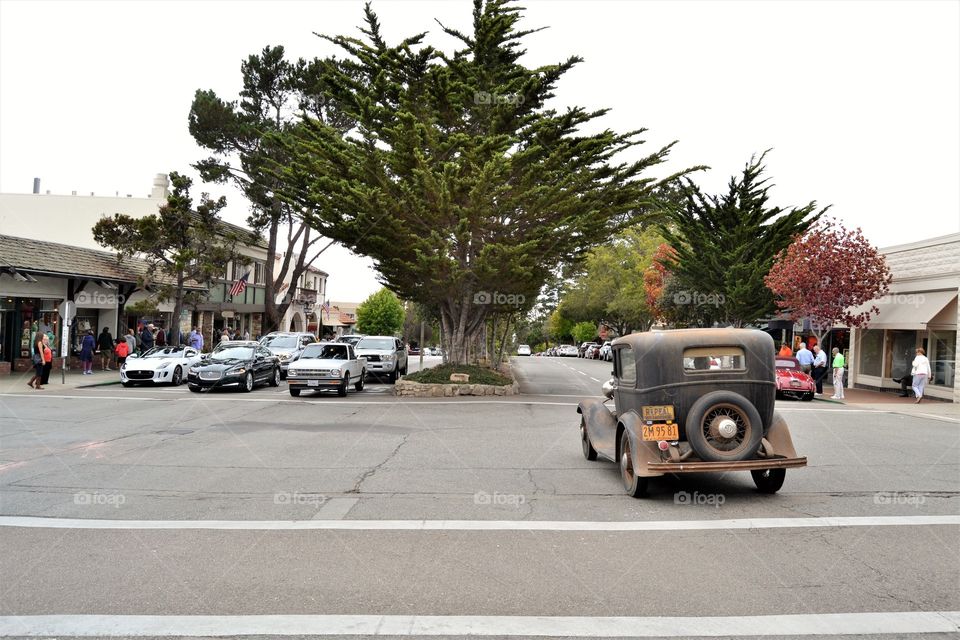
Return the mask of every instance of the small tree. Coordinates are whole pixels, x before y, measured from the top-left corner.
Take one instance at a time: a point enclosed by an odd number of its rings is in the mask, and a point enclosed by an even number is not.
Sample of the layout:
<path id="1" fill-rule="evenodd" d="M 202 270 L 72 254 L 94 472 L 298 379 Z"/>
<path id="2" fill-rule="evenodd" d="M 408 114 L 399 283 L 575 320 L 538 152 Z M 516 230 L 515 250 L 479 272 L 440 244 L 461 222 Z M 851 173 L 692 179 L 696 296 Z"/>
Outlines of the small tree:
<path id="1" fill-rule="evenodd" d="M 837 221 L 824 219 L 800 236 L 780 255 L 765 279 L 766 284 L 776 297 L 776 305 L 793 320 L 808 319 L 819 341 L 837 322 L 852 327 L 864 327 L 879 310 L 875 305 L 857 312 L 856 308 L 886 294 L 892 277 L 883 255 L 867 241 L 859 228 L 850 231 Z"/>
<path id="2" fill-rule="evenodd" d="M 597 326 L 595 323 L 583 321 L 574 325 L 571 332 L 577 344 L 589 341 L 596 337 L 597 333 Z"/>
<path id="3" fill-rule="evenodd" d="M 405 312 L 402 304 L 395 294 L 386 288 L 382 289 L 371 295 L 357 307 L 357 327 L 359 331 L 372 335 L 393 335 L 399 332 L 403 327 Z"/>
<path id="4" fill-rule="evenodd" d="M 817 211 L 815 200 L 799 208 L 787 209 L 769 205 L 769 190 L 773 187 L 764 176 L 764 155 L 751 159 L 740 176 L 731 177 L 726 195 L 716 196 L 705 195 L 690 180 L 684 180 L 682 205 L 669 207 L 665 214 L 667 222 L 660 227 L 664 237 L 675 252 L 675 259 L 666 265 L 691 300 L 721 300 L 721 305 L 702 305 L 698 312 L 707 312 L 710 321 L 739 327 L 769 315 L 775 308 L 770 292 L 763 282 L 778 254 L 788 247 L 797 234 L 802 233 L 827 210 Z"/>
<path id="5" fill-rule="evenodd" d="M 155 300 L 174 300 L 172 325 L 169 339 L 172 344 L 180 344 L 180 316 L 185 303 L 189 302 L 186 285 L 190 281 L 209 286 L 215 278 L 222 276 L 226 262 L 243 258 L 234 250 L 237 242 L 252 241 L 253 237 L 243 238 L 227 230 L 220 222 L 219 213 L 227 203 L 223 197 L 213 202 L 205 192 L 201 196 L 201 202 L 194 211 L 189 191 L 193 181 L 173 171 L 170 175 L 172 190 L 166 201 L 157 214 L 138 218 L 123 214 L 99 220 L 93 228 L 94 239 L 101 245 L 118 251 L 118 260 L 134 256 L 144 259 L 148 264 L 147 272 L 140 285 L 153 290 Z"/>

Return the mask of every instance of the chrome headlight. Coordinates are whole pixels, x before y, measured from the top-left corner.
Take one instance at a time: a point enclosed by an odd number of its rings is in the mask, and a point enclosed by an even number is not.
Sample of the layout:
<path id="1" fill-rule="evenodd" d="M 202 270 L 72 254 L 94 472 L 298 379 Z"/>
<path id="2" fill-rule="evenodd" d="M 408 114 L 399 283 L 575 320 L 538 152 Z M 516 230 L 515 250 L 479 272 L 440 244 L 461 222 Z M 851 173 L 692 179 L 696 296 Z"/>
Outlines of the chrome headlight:
<path id="1" fill-rule="evenodd" d="M 383 361 L 387 362 L 391 362 L 395 360 L 397 356 L 394 354 L 387 354 L 382 357 Z"/>
<path id="2" fill-rule="evenodd" d="M 329 374 L 333 377 L 339 377 L 341 373 L 339 369 L 331 369 Z"/>
<path id="3" fill-rule="evenodd" d="M 246 372 L 246 366 L 244 365 L 237 365 L 229 370 L 228 373 L 241 374 Z"/>
<path id="4" fill-rule="evenodd" d="M 289 359 L 290 358 L 290 354 L 284 353 L 277 354 L 277 355 L 280 361 L 285 361 Z"/>
<path id="5" fill-rule="evenodd" d="M 288 377 L 297 377 L 299 372 L 295 369 L 289 369 L 287 373 Z"/>

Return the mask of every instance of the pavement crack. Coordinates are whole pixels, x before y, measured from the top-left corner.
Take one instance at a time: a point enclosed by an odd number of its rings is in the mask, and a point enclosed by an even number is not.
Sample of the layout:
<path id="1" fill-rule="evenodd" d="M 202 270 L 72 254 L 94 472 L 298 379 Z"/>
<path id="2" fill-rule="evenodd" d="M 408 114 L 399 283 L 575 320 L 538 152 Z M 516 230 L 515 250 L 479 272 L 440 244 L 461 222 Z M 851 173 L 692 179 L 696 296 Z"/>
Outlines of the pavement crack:
<path id="1" fill-rule="evenodd" d="M 403 436 L 401 441 L 385 459 L 373 467 L 363 472 L 357 480 L 352 489 L 346 492 L 348 494 L 356 494 L 360 493 L 361 485 L 395 457 L 399 451 L 407 442 L 411 434 L 408 433 Z"/>

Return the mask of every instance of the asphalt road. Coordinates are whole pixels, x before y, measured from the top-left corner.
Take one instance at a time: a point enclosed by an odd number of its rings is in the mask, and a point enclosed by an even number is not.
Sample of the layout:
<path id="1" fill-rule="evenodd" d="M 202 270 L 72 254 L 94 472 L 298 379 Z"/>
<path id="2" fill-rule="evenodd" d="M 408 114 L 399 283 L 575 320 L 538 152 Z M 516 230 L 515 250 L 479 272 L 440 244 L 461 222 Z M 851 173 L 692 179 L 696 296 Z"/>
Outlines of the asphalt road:
<path id="1" fill-rule="evenodd" d="M 836 635 L 957 637 L 960 605 L 960 419 L 928 418 L 821 403 L 779 402 L 808 468 L 789 471 L 783 491 L 773 496 L 756 494 L 748 473 L 655 479 L 648 499 L 626 498 L 613 463 L 585 461 L 580 453 L 575 406 L 578 398 L 597 395 L 610 363 L 558 358 L 514 359 L 524 395 L 506 398 L 395 399 L 384 384 L 348 396 L 289 397 L 284 386 L 241 393 L 190 394 L 187 390 L 101 387 L 54 394 L 0 395 L 0 633 L 10 635 L 325 635 L 535 636 L 788 637 L 817 630 Z"/>

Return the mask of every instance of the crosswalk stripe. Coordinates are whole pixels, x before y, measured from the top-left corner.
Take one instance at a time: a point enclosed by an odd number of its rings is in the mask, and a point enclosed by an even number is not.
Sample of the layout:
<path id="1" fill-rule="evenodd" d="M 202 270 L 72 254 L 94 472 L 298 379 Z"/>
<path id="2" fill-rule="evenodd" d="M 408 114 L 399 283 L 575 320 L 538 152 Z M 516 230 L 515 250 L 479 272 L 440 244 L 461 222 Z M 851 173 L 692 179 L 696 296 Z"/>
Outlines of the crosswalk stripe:
<path id="1" fill-rule="evenodd" d="M 0 616 L 0 635 L 34 637 L 61 636 L 151 636 L 155 637 L 238 636 L 285 636 L 296 635 L 337 636 L 348 635 L 393 636 L 610 637 L 719 637 L 780 636 L 955 633 L 960 629 L 960 612 L 955 611 L 911 612 L 815 613 L 778 615 L 686 617 L 487 616 L 347 615 L 205 615 L 189 616 L 167 615 L 66 615 Z"/>

